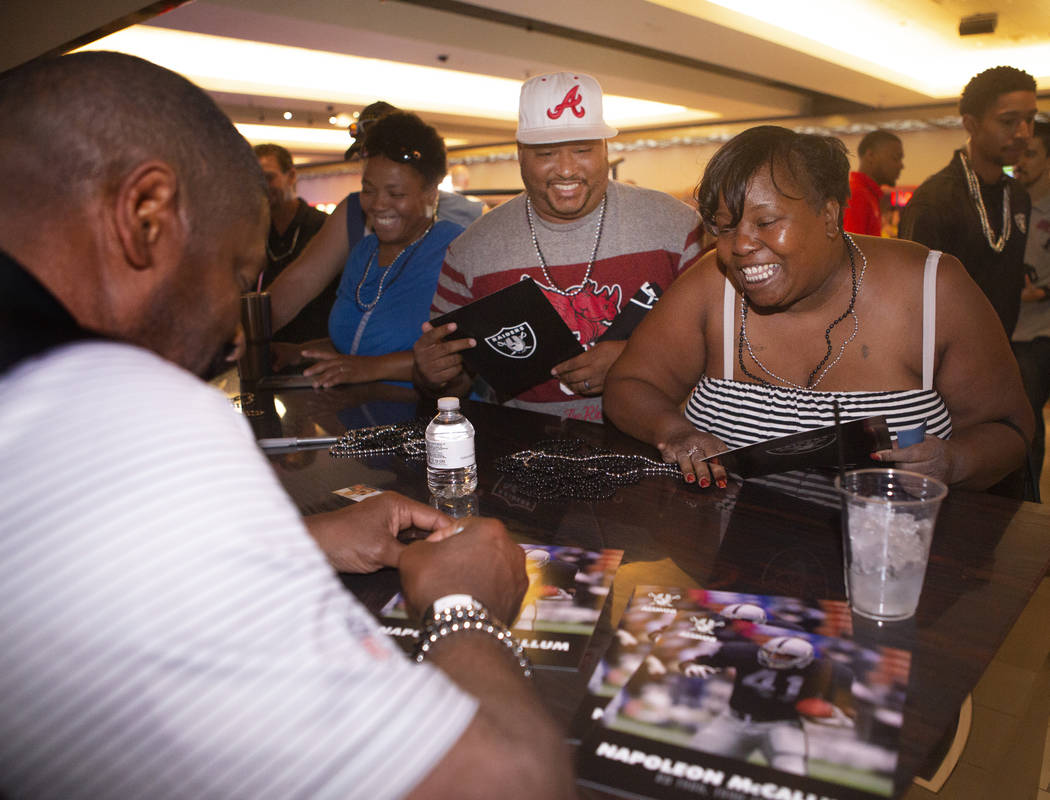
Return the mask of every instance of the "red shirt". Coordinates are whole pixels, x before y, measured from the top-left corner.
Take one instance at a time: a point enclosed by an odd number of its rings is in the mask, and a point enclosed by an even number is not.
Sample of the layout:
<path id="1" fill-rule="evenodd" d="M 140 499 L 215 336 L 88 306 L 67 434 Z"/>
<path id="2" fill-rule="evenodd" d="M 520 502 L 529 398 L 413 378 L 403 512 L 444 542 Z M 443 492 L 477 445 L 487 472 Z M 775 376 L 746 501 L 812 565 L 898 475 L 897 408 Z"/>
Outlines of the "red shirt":
<path id="1" fill-rule="evenodd" d="M 863 172 L 850 172 L 850 197 L 848 206 L 844 213 L 844 228 L 847 232 L 877 236 L 881 235 L 882 223 L 880 205 L 882 190 L 876 181 Z"/>

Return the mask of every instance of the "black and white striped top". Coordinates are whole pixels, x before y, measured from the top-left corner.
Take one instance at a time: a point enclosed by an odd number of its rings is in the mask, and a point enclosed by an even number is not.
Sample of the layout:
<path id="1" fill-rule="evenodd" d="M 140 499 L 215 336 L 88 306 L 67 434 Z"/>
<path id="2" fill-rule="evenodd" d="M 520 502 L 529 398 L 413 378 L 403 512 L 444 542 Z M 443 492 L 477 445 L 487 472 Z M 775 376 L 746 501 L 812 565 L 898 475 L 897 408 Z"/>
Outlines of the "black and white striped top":
<path id="1" fill-rule="evenodd" d="M 838 400 L 842 421 L 884 414 L 891 433 L 915 428 L 925 421 L 927 434 L 947 439 L 952 432 L 951 418 L 943 399 L 933 388 L 936 291 L 936 268 L 940 253 L 933 250 L 926 261 L 923 302 L 923 385 L 921 389 L 856 392 L 842 391 L 816 391 L 733 380 L 734 313 L 736 293 L 729 281 L 724 282 L 723 331 L 725 376 L 720 379 L 703 376 L 687 401 L 685 416 L 697 429 L 712 433 L 732 448 L 834 424 L 834 399 Z"/>
<path id="2" fill-rule="evenodd" d="M 105 341 L 68 345 L 18 365 L 0 379 L 0 586 L 0 794 L 6 797 L 295 798 L 394 798 L 405 794 L 441 759 L 472 719 L 477 704 L 437 669 L 408 661 L 337 579 L 258 449 L 249 428 L 224 397 L 189 374 L 143 350 Z"/>

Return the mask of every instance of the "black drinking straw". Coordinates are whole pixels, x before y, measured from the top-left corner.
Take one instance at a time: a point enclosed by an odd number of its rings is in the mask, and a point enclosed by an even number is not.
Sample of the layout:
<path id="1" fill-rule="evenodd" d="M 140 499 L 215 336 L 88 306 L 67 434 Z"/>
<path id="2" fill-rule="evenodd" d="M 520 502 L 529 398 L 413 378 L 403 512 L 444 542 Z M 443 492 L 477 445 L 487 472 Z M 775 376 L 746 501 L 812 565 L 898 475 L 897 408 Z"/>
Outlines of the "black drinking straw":
<path id="1" fill-rule="evenodd" d="M 844 447 L 841 435 L 841 426 L 839 404 L 837 398 L 833 398 L 833 406 L 834 420 L 836 435 L 836 443 L 840 488 L 845 489 L 844 479 L 845 473 L 845 460 Z"/>

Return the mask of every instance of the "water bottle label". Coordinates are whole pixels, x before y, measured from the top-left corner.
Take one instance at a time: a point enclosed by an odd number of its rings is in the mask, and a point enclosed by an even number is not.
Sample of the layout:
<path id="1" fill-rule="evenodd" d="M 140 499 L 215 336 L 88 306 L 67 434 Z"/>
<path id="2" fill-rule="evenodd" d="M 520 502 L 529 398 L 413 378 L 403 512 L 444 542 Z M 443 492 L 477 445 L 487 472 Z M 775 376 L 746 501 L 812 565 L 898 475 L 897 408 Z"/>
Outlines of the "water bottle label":
<path id="1" fill-rule="evenodd" d="M 427 449 L 428 465 L 433 468 L 444 469 L 455 469 L 473 466 L 475 462 L 475 456 L 474 443 L 472 439 L 447 442 L 429 442 Z"/>

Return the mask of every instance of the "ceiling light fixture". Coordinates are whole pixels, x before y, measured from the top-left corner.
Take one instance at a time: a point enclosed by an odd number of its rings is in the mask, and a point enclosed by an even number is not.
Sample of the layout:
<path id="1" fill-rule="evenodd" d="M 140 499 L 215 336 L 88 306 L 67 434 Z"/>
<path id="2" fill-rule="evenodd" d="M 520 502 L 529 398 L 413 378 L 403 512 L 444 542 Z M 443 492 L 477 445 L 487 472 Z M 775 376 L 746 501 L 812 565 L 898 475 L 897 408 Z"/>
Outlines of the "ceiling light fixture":
<path id="1" fill-rule="evenodd" d="M 374 101 L 375 86 L 382 86 L 384 99 L 396 106 L 421 112 L 460 115 L 515 122 L 521 81 L 484 75 L 217 36 L 138 25 L 132 26 L 91 43 L 80 49 L 115 50 L 136 55 L 180 73 L 207 90 L 364 106 Z M 624 128 L 713 119 L 718 114 L 682 106 L 614 95 L 604 96 L 605 117 L 611 125 Z"/>

